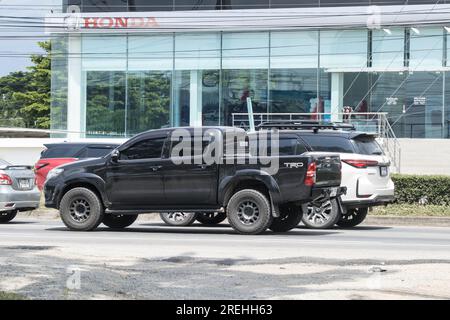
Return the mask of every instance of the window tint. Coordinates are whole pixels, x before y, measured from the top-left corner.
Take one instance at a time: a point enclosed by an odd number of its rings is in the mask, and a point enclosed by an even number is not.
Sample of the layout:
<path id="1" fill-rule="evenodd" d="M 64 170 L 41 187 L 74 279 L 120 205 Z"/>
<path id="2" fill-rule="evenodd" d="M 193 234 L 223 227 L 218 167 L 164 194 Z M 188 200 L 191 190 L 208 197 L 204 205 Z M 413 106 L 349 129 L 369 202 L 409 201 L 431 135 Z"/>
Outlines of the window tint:
<path id="1" fill-rule="evenodd" d="M 66 145 L 62 146 L 51 146 L 46 150 L 42 153 L 41 158 L 73 158 L 80 152 L 83 147 L 84 149 L 84 145 Z"/>
<path id="2" fill-rule="evenodd" d="M 156 139 L 151 139 L 145 140 L 138 142 L 132 146 L 125 150 L 120 153 L 120 160 L 129 160 L 148 159 L 161 158 L 162 151 L 164 144 L 165 138 L 158 138 Z"/>
<path id="3" fill-rule="evenodd" d="M 296 138 L 281 138 L 279 141 L 279 146 L 278 155 L 282 156 L 287 155 L 299 155 L 307 151 L 305 145 Z M 250 145 L 250 153 L 255 156 L 259 154 L 260 156 L 264 152 L 259 147 L 260 143 L 258 140 L 258 149 Z M 272 142 L 269 140 L 267 143 L 267 155 L 272 155 Z"/>
<path id="4" fill-rule="evenodd" d="M 279 144 L 279 155 L 299 155 L 307 151 L 305 146 L 299 141 L 296 139 L 292 138 L 290 139 L 280 139 Z"/>
<path id="5" fill-rule="evenodd" d="M 107 147 L 87 147 L 79 157 L 80 158 L 97 158 L 102 157 L 109 153 L 113 150 L 113 148 Z"/>
<path id="6" fill-rule="evenodd" d="M 382 155 L 383 153 L 382 149 L 376 141 L 374 137 L 360 137 L 354 140 L 354 142 L 358 153 L 368 155 Z"/>
<path id="7" fill-rule="evenodd" d="M 176 156 L 182 157 L 187 156 L 192 156 L 197 155 L 195 156 L 203 155 L 207 147 L 215 141 L 212 140 L 202 140 L 201 145 L 201 149 L 199 148 L 200 146 L 199 142 L 197 142 L 191 141 L 191 145 L 190 150 L 191 150 L 191 154 L 184 154 L 184 150 L 182 149 L 179 154 L 175 155 Z M 180 141 L 172 141 L 171 143 L 171 147 L 170 152 L 172 152 L 173 147 L 177 145 L 177 144 L 181 142 L 181 138 Z M 216 155 L 213 151 L 212 156 Z"/>
<path id="8" fill-rule="evenodd" d="M 343 137 L 333 136 L 313 135 L 315 136 L 301 136 L 311 147 L 313 151 L 335 152 L 344 153 L 355 153 L 352 144 L 349 139 Z"/>

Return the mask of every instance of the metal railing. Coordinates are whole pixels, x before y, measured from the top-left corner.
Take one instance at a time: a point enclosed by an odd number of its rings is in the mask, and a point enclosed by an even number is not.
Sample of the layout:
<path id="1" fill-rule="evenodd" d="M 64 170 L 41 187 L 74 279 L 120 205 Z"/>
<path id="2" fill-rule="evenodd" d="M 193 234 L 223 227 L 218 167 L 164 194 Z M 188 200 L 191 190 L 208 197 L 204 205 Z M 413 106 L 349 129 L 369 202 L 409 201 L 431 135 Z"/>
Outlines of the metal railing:
<path id="1" fill-rule="evenodd" d="M 387 118 L 387 113 L 299 113 L 253 113 L 255 126 L 268 121 L 279 121 L 314 120 L 328 122 L 343 122 L 355 125 L 356 130 L 370 133 L 374 133 L 378 135 L 378 140 L 386 155 L 390 158 L 392 166 L 392 171 L 396 172 L 400 172 L 401 160 L 401 149 L 400 144 Z M 232 125 L 246 129 L 249 129 L 249 118 L 248 113 L 232 113 Z"/>

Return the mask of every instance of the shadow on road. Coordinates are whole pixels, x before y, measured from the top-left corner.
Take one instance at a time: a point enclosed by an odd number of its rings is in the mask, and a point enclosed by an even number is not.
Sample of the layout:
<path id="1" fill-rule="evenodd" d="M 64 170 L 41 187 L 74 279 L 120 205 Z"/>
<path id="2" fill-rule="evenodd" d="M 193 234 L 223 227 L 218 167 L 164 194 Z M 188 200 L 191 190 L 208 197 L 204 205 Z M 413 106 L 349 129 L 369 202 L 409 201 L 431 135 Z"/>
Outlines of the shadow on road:
<path id="1" fill-rule="evenodd" d="M 206 227 L 202 228 L 188 227 L 173 227 L 162 224 L 158 225 L 152 224 L 153 227 L 135 228 L 131 227 L 123 229 L 113 229 L 105 227 L 101 227 L 89 232 L 92 233 L 124 233 L 128 234 L 137 233 L 153 233 L 186 234 L 200 234 L 223 235 L 240 235 L 225 224 L 223 228 L 213 227 L 214 228 Z M 311 230 L 305 229 L 301 231 L 298 229 L 282 233 L 276 233 L 269 230 L 263 233 L 262 235 L 271 235 L 294 236 L 317 236 L 332 235 L 338 233 L 338 232 L 331 230 Z M 63 227 L 46 228 L 45 230 L 49 231 L 78 232 L 76 231 L 71 231 L 67 228 Z"/>

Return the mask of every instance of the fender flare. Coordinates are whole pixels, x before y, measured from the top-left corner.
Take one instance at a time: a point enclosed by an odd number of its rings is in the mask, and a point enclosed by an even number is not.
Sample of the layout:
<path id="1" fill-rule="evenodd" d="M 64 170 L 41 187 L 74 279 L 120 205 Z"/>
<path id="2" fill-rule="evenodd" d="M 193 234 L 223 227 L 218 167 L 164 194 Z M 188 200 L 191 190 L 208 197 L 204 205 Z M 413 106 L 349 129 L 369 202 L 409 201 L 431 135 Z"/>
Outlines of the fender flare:
<path id="1" fill-rule="evenodd" d="M 277 183 L 273 177 L 264 171 L 251 169 L 236 171 L 235 175 L 225 177 L 220 183 L 218 187 L 218 203 L 222 204 L 225 207 L 231 197 L 231 191 L 237 186 L 239 182 L 247 180 L 253 181 L 257 181 L 263 183 L 269 191 L 270 199 L 272 206 L 277 206 L 282 200 L 281 192 Z"/>
<path id="2" fill-rule="evenodd" d="M 82 184 L 89 185 L 95 189 L 101 197 L 102 202 L 106 207 L 109 202 L 106 196 L 106 183 L 102 178 L 97 175 L 90 173 L 78 173 L 76 177 L 68 177 L 61 189 L 61 192 L 58 198 L 57 206 L 59 207 L 60 202 L 64 194 L 64 190 L 71 186 Z"/>

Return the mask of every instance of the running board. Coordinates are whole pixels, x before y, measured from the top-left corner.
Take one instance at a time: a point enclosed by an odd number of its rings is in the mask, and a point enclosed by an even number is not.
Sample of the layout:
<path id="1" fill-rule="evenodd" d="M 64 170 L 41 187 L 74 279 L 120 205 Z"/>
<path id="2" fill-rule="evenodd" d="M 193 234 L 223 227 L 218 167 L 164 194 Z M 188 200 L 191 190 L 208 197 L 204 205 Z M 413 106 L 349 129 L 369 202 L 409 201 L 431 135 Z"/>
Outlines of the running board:
<path id="1" fill-rule="evenodd" d="M 205 212 L 209 213 L 218 212 L 225 212 L 224 208 L 222 207 L 220 208 L 215 208 L 203 209 L 199 208 L 193 209 L 194 208 L 184 209 L 157 209 L 135 210 L 116 210 L 106 209 L 104 214 L 119 215 L 129 215 L 142 214 L 159 213 L 180 212 L 184 212 L 188 213 L 195 212 Z"/>

